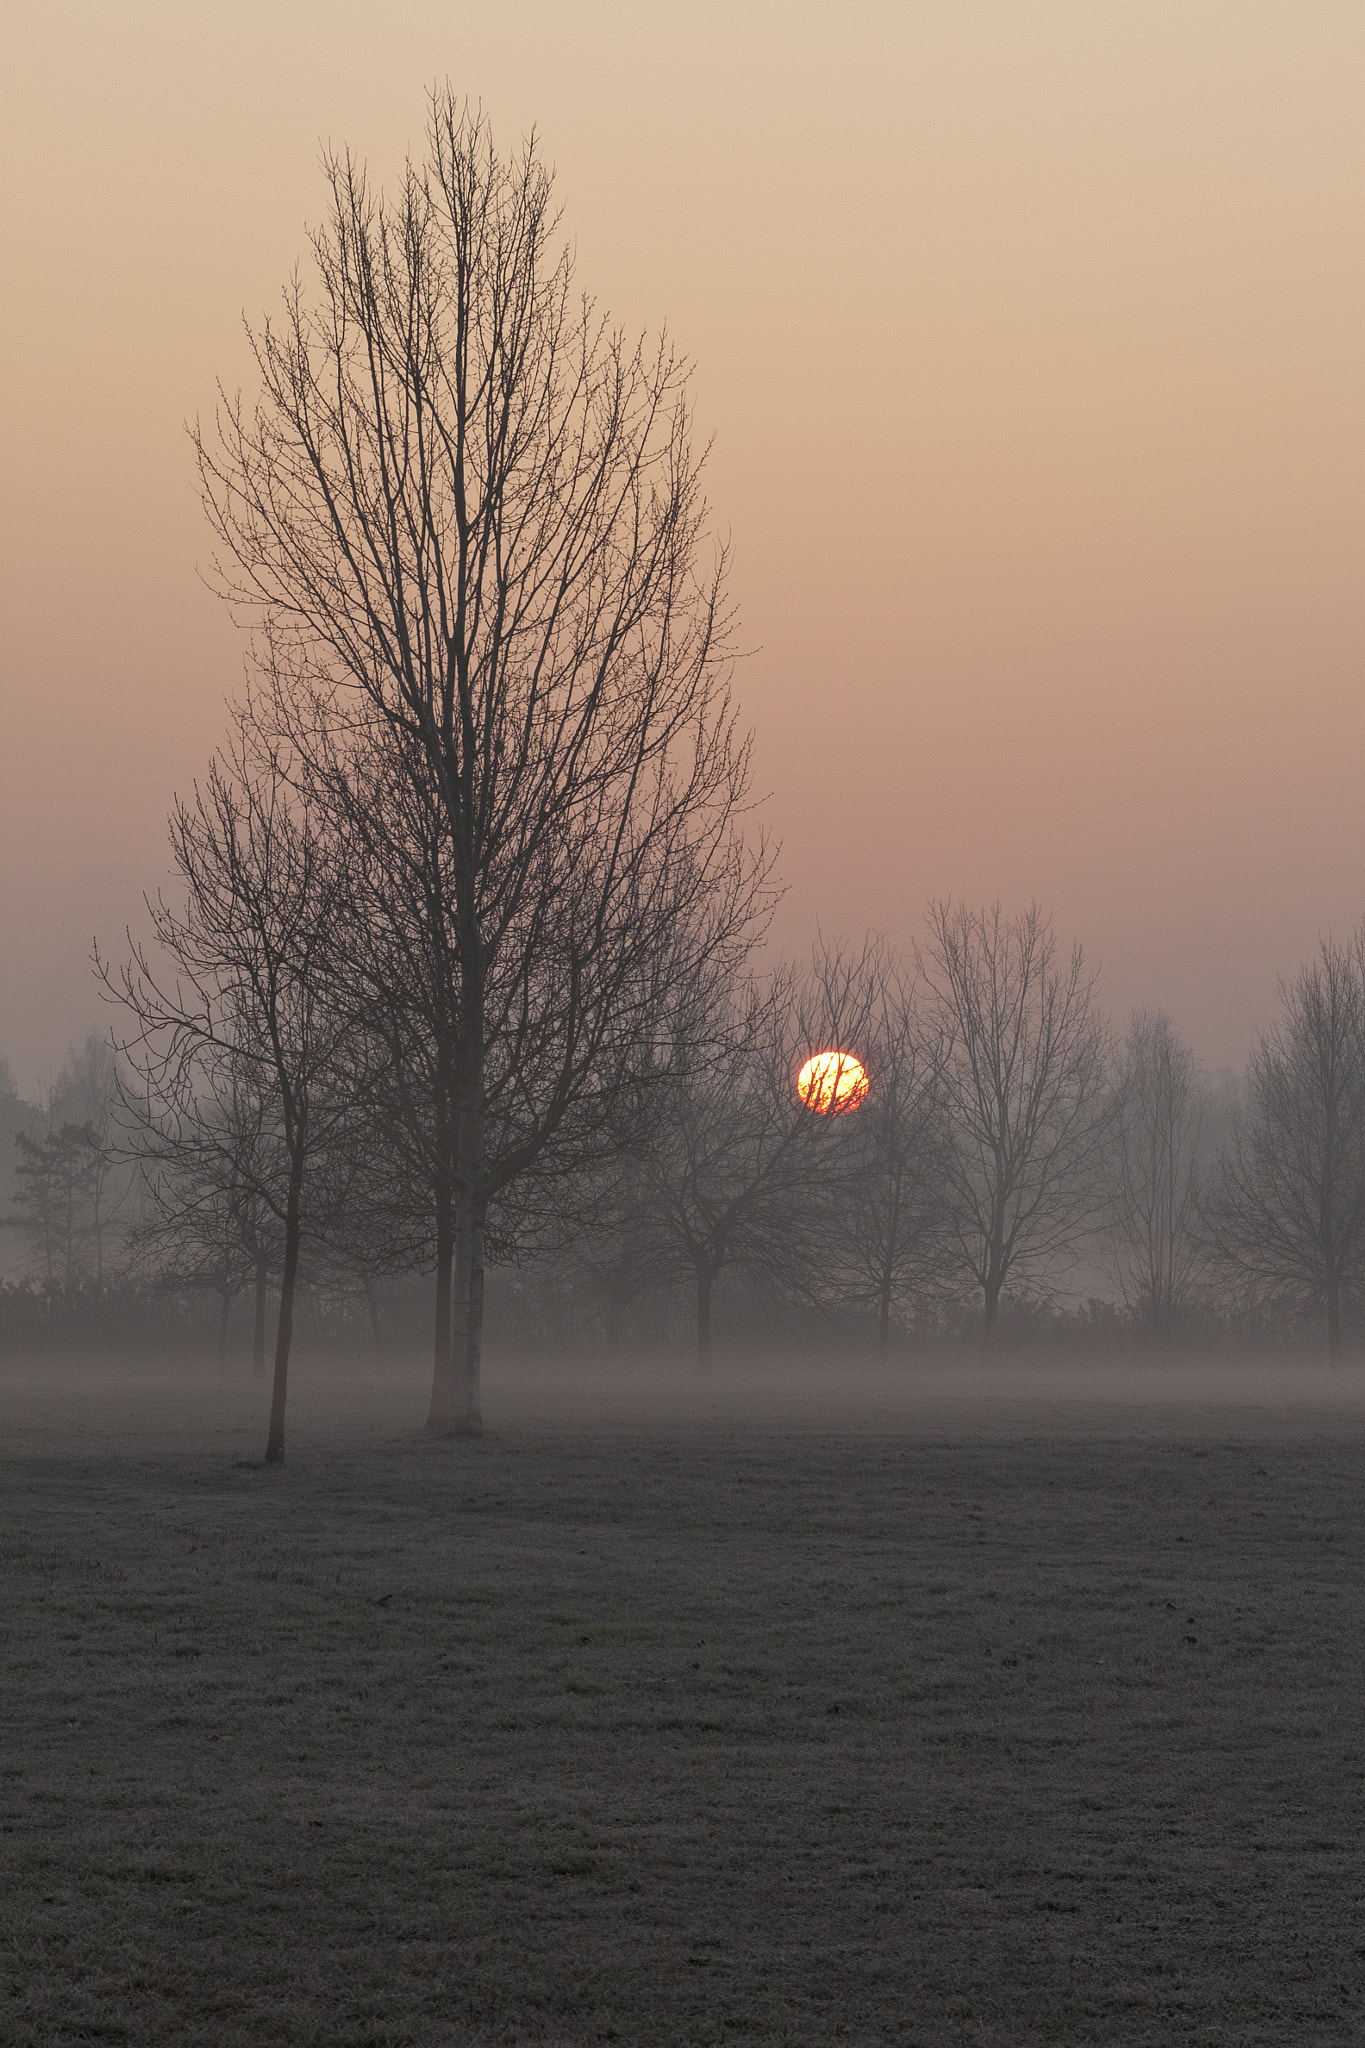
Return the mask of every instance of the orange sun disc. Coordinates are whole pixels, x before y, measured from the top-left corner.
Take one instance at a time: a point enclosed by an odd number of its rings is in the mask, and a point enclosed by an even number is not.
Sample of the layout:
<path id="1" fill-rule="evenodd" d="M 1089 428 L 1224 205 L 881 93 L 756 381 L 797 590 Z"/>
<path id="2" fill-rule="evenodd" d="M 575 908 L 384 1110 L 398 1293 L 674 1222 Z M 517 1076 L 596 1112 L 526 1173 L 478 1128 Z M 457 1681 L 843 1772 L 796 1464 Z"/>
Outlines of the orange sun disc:
<path id="1" fill-rule="evenodd" d="M 856 1109 L 864 1100 L 868 1092 L 868 1079 L 862 1063 L 850 1052 L 827 1050 L 815 1054 L 803 1064 L 797 1080 L 797 1094 L 803 1105 L 821 1115 L 842 1115 Z"/>

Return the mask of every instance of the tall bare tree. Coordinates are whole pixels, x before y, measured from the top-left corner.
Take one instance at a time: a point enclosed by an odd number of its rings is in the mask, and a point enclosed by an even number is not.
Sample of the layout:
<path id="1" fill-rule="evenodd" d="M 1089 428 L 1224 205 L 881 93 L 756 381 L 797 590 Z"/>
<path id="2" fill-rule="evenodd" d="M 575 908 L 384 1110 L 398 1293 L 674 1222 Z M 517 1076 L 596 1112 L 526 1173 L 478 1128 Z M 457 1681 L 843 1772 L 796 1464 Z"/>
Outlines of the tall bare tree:
<path id="1" fill-rule="evenodd" d="M 1194 1056 L 1164 1012 L 1134 1014 L 1120 1057 L 1111 1143 L 1111 1261 L 1124 1303 L 1146 1331 L 1160 1342 L 1169 1341 L 1183 1310 L 1187 1308 L 1202 1265 L 1199 1205 L 1201 1163 L 1206 1119 L 1206 1092 L 1197 1073 Z"/>
<path id="2" fill-rule="evenodd" d="M 432 97 L 425 162 L 410 163 L 392 200 L 376 192 L 352 156 L 329 157 L 330 214 L 313 238 L 317 292 L 292 282 L 281 319 L 253 336 L 261 391 L 253 406 L 223 395 L 216 434 L 196 437 L 222 592 L 263 621 L 277 665 L 307 677 L 335 732 L 355 718 L 391 736 L 396 758 L 419 765 L 445 837 L 458 1026 L 453 1186 L 453 1333 L 438 1333 L 430 1423 L 436 1430 L 478 1431 L 484 1234 L 491 1200 L 529 1172 L 589 1096 L 648 1000 L 658 999 L 649 948 L 668 926 L 694 930 L 702 947 L 720 945 L 746 918 L 762 863 L 745 863 L 734 829 L 750 761 L 726 692 L 725 551 L 705 560 L 708 515 L 690 429 L 686 368 L 667 342 L 627 344 L 575 290 L 535 140 L 503 162 L 486 127 L 446 90 Z M 495 1172 L 488 1149 L 491 1094 L 510 1075 L 501 1097 L 507 1140 Z"/>
<path id="3" fill-rule="evenodd" d="M 931 906 L 921 966 L 937 999 L 951 1047 L 943 1069 L 944 1102 L 953 1142 L 950 1163 L 950 1239 L 959 1267 L 983 1292 L 983 1340 L 989 1350 L 997 1337 L 1000 1294 L 1009 1278 L 1046 1266 L 1071 1249 L 1098 1222 L 1099 1171 L 1108 1110 L 1109 1031 L 1098 1006 L 1098 978 L 1078 947 L 1062 957 L 1050 922 L 1036 905 L 1008 918 L 999 904 L 979 912 L 943 901 Z"/>
<path id="4" fill-rule="evenodd" d="M 1329 1356 L 1341 1356 L 1343 1298 L 1361 1282 L 1365 1259 L 1365 999 L 1360 940 L 1346 947 L 1328 937 L 1321 941 L 1317 958 L 1281 984 L 1281 1017 L 1257 1038 L 1249 1064 L 1243 1115 L 1220 1159 L 1206 1217 L 1208 1250 L 1224 1275 L 1241 1281 L 1261 1296 L 1309 1308 L 1324 1317 Z"/>

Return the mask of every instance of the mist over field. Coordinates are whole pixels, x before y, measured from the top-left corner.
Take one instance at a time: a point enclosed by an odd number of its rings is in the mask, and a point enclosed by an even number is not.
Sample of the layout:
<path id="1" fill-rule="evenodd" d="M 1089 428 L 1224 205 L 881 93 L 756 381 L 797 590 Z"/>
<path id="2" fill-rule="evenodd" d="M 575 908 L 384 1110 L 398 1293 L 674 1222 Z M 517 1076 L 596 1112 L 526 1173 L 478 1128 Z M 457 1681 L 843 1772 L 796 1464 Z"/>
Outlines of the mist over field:
<path id="1" fill-rule="evenodd" d="M 1092 1366 L 898 1373 L 890 1387 L 864 1367 L 779 1370 L 733 1360 L 709 1384 L 634 1362 L 611 1375 L 498 1367 L 489 1377 L 487 1433 L 454 1446 L 422 1436 L 423 1375 L 299 1368 L 289 1464 L 259 1462 L 266 1393 L 239 1372 L 9 1370 L 0 1384 L 5 1687 L 0 1692 L 0 1857 L 6 1877 L 0 2029 L 8 2041 L 558 2043 L 848 2040 L 857 2043 L 1359 2040 L 1365 2008 L 1358 1842 L 1365 1801 L 1356 1694 L 1363 1652 L 1361 1379 L 1355 1368 L 1112 1373 Z"/>
<path id="2" fill-rule="evenodd" d="M 726 1354 L 710 1375 L 699 1376 L 691 1359 L 636 1357 L 593 1361 L 495 1356 L 487 1374 L 486 1431 L 502 1438 L 649 1434 L 685 1445 L 710 1438 L 865 1436 L 904 1442 L 957 1438 L 1079 1437 L 1093 1439 L 1319 1432 L 1349 1436 L 1365 1422 L 1365 1362 L 1331 1366 L 1317 1357 L 1122 1360 L 1052 1355 L 984 1361 L 951 1353 L 882 1365 L 864 1356 L 794 1357 L 769 1353 Z M 124 1358 L 109 1360 L 12 1359 L 0 1380 L 0 1425 L 11 1449 L 64 1455 L 105 1447 L 121 1457 L 158 1443 L 256 1460 L 271 1390 L 238 1360 L 222 1375 L 210 1360 Z M 298 1362 L 290 1397 L 299 1456 L 344 1443 L 354 1450 L 419 1442 L 430 1399 L 430 1362 L 420 1353 L 375 1362 L 305 1354 Z"/>

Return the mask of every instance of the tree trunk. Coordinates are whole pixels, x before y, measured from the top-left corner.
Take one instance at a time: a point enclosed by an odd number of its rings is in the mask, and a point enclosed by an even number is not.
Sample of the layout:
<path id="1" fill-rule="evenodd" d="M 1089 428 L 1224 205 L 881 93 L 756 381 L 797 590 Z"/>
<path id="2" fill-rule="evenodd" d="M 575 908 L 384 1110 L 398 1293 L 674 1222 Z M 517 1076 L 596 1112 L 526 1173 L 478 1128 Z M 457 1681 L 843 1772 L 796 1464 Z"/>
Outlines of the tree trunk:
<path id="1" fill-rule="evenodd" d="M 484 1233 L 482 1205 L 476 1198 L 470 1239 L 468 1327 L 464 1364 L 463 1397 L 454 1432 L 462 1436 L 478 1436 L 482 1434 L 481 1398 L 481 1370 L 484 1303 Z"/>
<path id="2" fill-rule="evenodd" d="M 993 1353 L 997 1345 L 999 1300 L 1002 1284 L 1000 1277 L 991 1274 L 984 1283 L 983 1350 L 988 1354 Z"/>
<path id="3" fill-rule="evenodd" d="M 698 1267 L 696 1274 L 696 1318 L 697 1362 L 701 1375 L 709 1375 L 712 1368 L 712 1345 L 711 1310 L 714 1275 L 709 1267 Z"/>
<path id="4" fill-rule="evenodd" d="M 230 1311 L 235 1291 L 225 1286 L 220 1290 L 221 1306 L 217 1343 L 217 1368 L 220 1375 L 226 1372 L 227 1347 Z"/>
<path id="5" fill-rule="evenodd" d="M 891 1292 L 891 1277 L 888 1270 L 883 1276 L 880 1294 L 879 1309 L 878 1354 L 880 1362 L 885 1366 L 889 1349 L 889 1323 Z"/>
<path id="6" fill-rule="evenodd" d="M 74 1300 L 75 1248 L 74 1192 L 68 1185 L 66 1213 L 65 1282 L 65 1303 L 69 1310 Z"/>
<path id="7" fill-rule="evenodd" d="M 286 1208 L 284 1260 L 281 1282 L 270 1421 L 265 1462 L 280 1462 L 284 1454 L 284 1424 L 295 1289 L 299 1257 L 303 1150 L 301 1140 L 296 1157 L 292 1163 Z"/>
<path id="8" fill-rule="evenodd" d="M 901 1188 L 899 1173 L 893 1176 L 891 1215 L 888 1220 L 886 1248 L 880 1287 L 878 1353 L 880 1361 L 885 1365 L 889 1347 L 889 1321 L 899 1223 Z"/>
<path id="9" fill-rule="evenodd" d="M 481 1400 L 481 1371 L 484 1288 L 483 1250 L 485 1203 L 483 1188 L 484 1101 L 483 1090 L 482 993 L 471 976 L 465 987 L 470 1012 L 464 1044 L 460 1163 L 457 1188 L 462 1237 L 456 1299 L 457 1326 L 462 1339 L 455 1375 L 455 1405 L 451 1433 L 467 1438 L 482 1435 Z"/>
<path id="10" fill-rule="evenodd" d="M 1340 1309 L 1340 1286 L 1336 1274 L 1330 1274 L 1327 1283 L 1328 1357 L 1333 1362 L 1339 1362 L 1342 1354 L 1342 1339 Z"/>
<path id="11" fill-rule="evenodd" d="M 265 1342 L 268 1276 L 268 1266 L 263 1254 L 256 1258 L 253 1336 L 252 1368 L 254 1378 L 265 1378 Z"/>
<path id="12" fill-rule="evenodd" d="M 448 1164 L 442 1162 L 435 1175 L 436 1287 L 432 1392 L 426 1427 L 432 1434 L 445 1435 L 450 1431 L 452 1408 L 451 1394 L 452 1372 L 452 1266 L 455 1244 L 451 1173 Z M 443 1144 L 443 1149 L 448 1159 L 448 1148 Z"/>
<path id="13" fill-rule="evenodd" d="M 378 1299 L 372 1279 L 366 1274 L 361 1283 L 368 1314 L 373 1355 L 376 1363 L 382 1365 L 384 1361 L 384 1349 Z"/>
<path id="14" fill-rule="evenodd" d="M 984 1243 L 984 1272 L 983 1351 L 988 1355 L 996 1350 L 998 1335 L 999 1302 L 1009 1265 L 1005 1239 L 1004 1219 L 998 1208 L 992 1220 L 992 1234 Z"/>

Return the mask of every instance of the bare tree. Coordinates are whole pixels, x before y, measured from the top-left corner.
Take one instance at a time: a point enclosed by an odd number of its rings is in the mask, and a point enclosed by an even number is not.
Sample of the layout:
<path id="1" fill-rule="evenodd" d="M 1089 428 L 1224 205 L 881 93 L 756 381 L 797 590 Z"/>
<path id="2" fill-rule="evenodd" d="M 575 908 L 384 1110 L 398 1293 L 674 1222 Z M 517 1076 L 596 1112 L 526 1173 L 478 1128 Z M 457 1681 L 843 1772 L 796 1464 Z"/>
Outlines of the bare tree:
<path id="1" fill-rule="evenodd" d="M 1342 1351 L 1342 1298 L 1360 1280 L 1365 1254 L 1365 1018 L 1360 939 L 1348 948 L 1323 938 L 1317 958 L 1282 984 L 1280 1020 L 1258 1036 L 1250 1061 L 1243 1114 L 1219 1165 L 1207 1211 L 1207 1244 L 1217 1267 L 1264 1297 L 1307 1307 L 1325 1316 L 1328 1353 L 1335 1360 Z"/>
<path id="2" fill-rule="evenodd" d="M 943 1069 L 944 1102 L 953 1142 L 950 1163 L 950 1240 L 958 1265 L 983 1292 L 983 1339 L 988 1350 L 996 1341 L 1000 1293 L 1008 1280 L 1053 1262 L 1096 1225 L 1100 1159 L 1106 1121 L 1109 1034 L 1097 1002 L 1098 978 L 1078 947 L 1061 959 L 1051 924 L 1035 904 L 1017 917 L 1006 917 L 1000 905 L 976 912 L 944 902 L 931 905 L 922 964 L 952 1046 Z"/>
<path id="3" fill-rule="evenodd" d="M 113 1050 L 97 1033 L 91 1033 L 80 1048 L 71 1047 L 56 1079 L 47 1085 L 36 1132 L 19 1128 L 13 1134 L 19 1156 L 15 1169 L 15 1214 L 0 1220 L 24 1234 L 41 1262 L 46 1284 L 70 1303 L 79 1284 L 103 1288 L 114 1226 L 129 1197 L 129 1175 L 119 1168 L 113 1126 L 117 1089 Z"/>
<path id="4" fill-rule="evenodd" d="M 866 998 L 869 1095 L 851 1128 L 849 1168 L 830 1217 L 830 1254 L 843 1300 L 876 1310 L 879 1356 L 887 1356 L 893 1307 L 932 1284 L 942 1271 L 947 1157 L 941 1078 L 950 1043 L 941 1013 L 924 1003 L 917 973 L 878 944 L 865 955 L 860 969 L 871 983 Z M 816 974 L 828 973 L 828 953 L 817 948 Z"/>
<path id="5" fill-rule="evenodd" d="M 651 1183 L 643 1161 L 648 1140 L 639 1135 L 595 1170 L 574 1175 L 566 1190 L 571 1199 L 558 1205 L 559 1232 L 547 1233 L 550 1270 L 570 1275 L 568 1284 L 601 1318 L 606 1351 L 619 1357 L 629 1319 L 654 1297 L 657 1312 L 658 1246 L 644 1224 Z"/>
<path id="6" fill-rule="evenodd" d="M 764 981 L 718 979 L 708 991 L 693 991 L 678 1015 L 666 1070 L 649 1092 L 642 1141 L 636 1154 L 640 1180 L 631 1251 L 638 1269 L 691 1282 L 695 1294 L 697 1360 L 703 1373 L 712 1367 L 712 1296 L 721 1274 L 731 1267 L 786 1296 L 817 1302 L 825 1291 L 831 1212 L 850 1157 L 844 1138 L 860 1099 L 823 1112 L 813 1095 L 803 1101 L 797 1082 L 805 1060 L 819 1051 L 866 1052 L 868 979 L 863 962 L 826 953 L 824 971 L 804 981 L 786 966 Z"/>
<path id="7" fill-rule="evenodd" d="M 115 1052 L 107 1039 L 92 1030 L 79 1048 L 71 1047 L 55 1085 L 55 1105 L 60 1105 L 61 1121 L 80 1126 L 88 1135 L 85 1186 L 89 1238 L 93 1252 L 95 1286 L 103 1286 L 111 1242 L 129 1198 L 131 1177 L 118 1160 L 115 1124 L 119 1093 Z"/>
<path id="8" fill-rule="evenodd" d="M 1200 1173 L 1206 1118 L 1206 1092 L 1196 1072 L 1194 1056 L 1164 1012 L 1134 1014 L 1120 1058 L 1111 1144 L 1111 1257 L 1114 1274 L 1125 1304 L 1143 1328 L 1161 1342 L 1169 1341 L 1180 1315 L 1188 1307 L 1202 1264 L 1199 1209 Z"/>
<path id="9" fill-rule="evenodd" d="M 190 1117 L 148 1119 L 146 1098 L 140 1098 L 131 1148 L 141 1170 L 141 1202 L 130 1235 L 131 1262 L 165 1289 L 202 1291 L 216 1297 L 219 1305 L 217 1360 L 220 1371 L 226 1367 L 229 1321 L 234 1300 L 249 1289 L 254 1297 L 251 1356 L 253 1377 L 264 1378 L 269 1278 L 280 1259 L 281 1233 L 278 1220 L 259 1190 L 278 1175 L 279 1157 L 271 1090 L 262 1090 L 253 1065 L 218 1056 L 213 1063 L 213 1094 L 200 1096 Z"/>
<path id="10" fill-rule="evenodd" d="M 15 1172 L 17 1216 L 5 1219 L 21 1231 L 40 1260 L 47 1288 L 59 1292 L 66 1303 L 73 1301 L 78 1284 L 90 1277 L 90 1254 L 96 1242 L 94 1223 L 96 1191 L 105 1173 L 93 1127 L 70 1120 L 49 1124 L 38 1139 L 21 1130 L 14 1135 L 20 1156 Z"/>
<path id="11" fill-rule="evenodd" d="M 183 1180 L 175 1184 L 164 1170 L 149 1189 L 146 1208 L 133 1227 L 130 1246 L 132 1269 L 147 1276 L 161 1291 L 200 1292 L 214 1296 L 219 1304 L 216 1356 L 219 1373 L 226 1369 L 229 1322 L 233 1303 L 248 1283 L 252 1273 L 235 1229 L 230 1192 L 222 1185 L 216 1171 L 209 1172 L 206 1185 L 192 1192 Z"/>
<path id="12" fill-rule="evenodd" d="M 196 435 L 205 502 L 218 539 L 223 594 L 264 622 L 277 664 L 309 678 L 334 732 L 360 720 L 390 735 L 397 760 L 419 764 L 445 840 L 457 1009 L 452 1334 L 438 1332 L 430 1425 L 437 1430 L 478 1431 L 484 1248 L 490 1205 L 532 1169 L 590 1097 L 656 989 L 646 956 L 665 928 L 682 922 L 717 944 L 747 916 L 763 864 L 744 861 L 734 830 L 750 759 L 726 695 L 725 551 L 702 565 L 708 516 L 690 435 L 685 366 L 668 346 L 628 345 L 575 293 L 535 140 L 508 163 L 496 157 L 486 126 L 445 92 L 433 96 L 425 163 L 409 165 L 396 198 L 377 195 L 352 157 L 329 157 L 330 216 L 314 237 L 317 305 L 295 278 L 281 320 L 253 336 L 262 392 L 252 409 L 223 395 L 215 438 Z M 489 1151 L 491 1096 L 500 1087 L 505 1141 L 496 1165 Z M 690 912 L 716 893 L 728 907 L 707 919 Z"/>
<path id="13" fill-rule="evenodd" d="M 11 1212 L 11 1202 L 16 1189 L 13 1175 L 18 1162 L 18 1149 L 15 1142 L 18 1132 L 24 1131 L 26 1135 L 36 1135 L 40 1120 L 34 1106 L 22 1100 L 8 1060 L 0 1058 L 0 1230 L 17 1226 L 18 1220 Z"/>
<path id="14" fill-rule="evenodd" d="M 330 998 L 326 962 L 341 892 L 333 844 L 320 821 L 296 799 L 285 761 L 256 745 L 256 726 L 244 713 L 232 749 L 214 760 L 205 789 L 174 808 L 170 835 L 175 866 L 185 892 L 183 907 L 148 903 L 158 961 L 140 944 L 117 979 L 104 975 L 133 1018 L 134 1032 L 120 1045 L 134 1079 L 125 1090 L 126 1108 L 141 1125 L 147 1150 L 182 1160 L 190 1153 L 221 1162 L 227 1183 L 245 1181 L 280 1224 L 282 1258 L 267 1461 L 282 1458 L 288 1367 L 308 1176 L 317 1208 L 326 1206 L 315 1171 L 350 1112 L 356 1089 L 347 1061 L 351 1020 Z M 260 1143 L 244 1156 L 220 1107 L 244 1074 L 265 1104 Z"/>

